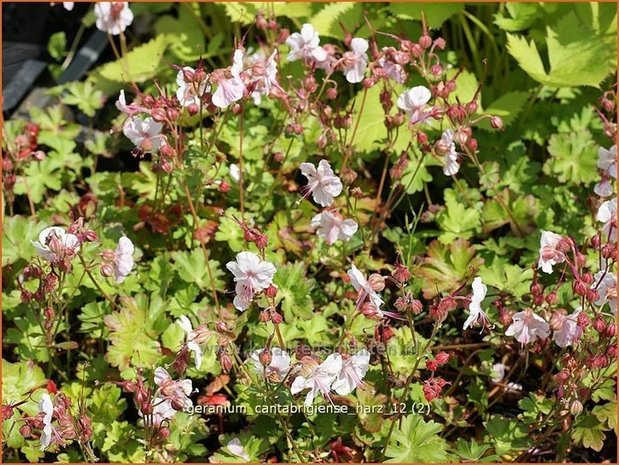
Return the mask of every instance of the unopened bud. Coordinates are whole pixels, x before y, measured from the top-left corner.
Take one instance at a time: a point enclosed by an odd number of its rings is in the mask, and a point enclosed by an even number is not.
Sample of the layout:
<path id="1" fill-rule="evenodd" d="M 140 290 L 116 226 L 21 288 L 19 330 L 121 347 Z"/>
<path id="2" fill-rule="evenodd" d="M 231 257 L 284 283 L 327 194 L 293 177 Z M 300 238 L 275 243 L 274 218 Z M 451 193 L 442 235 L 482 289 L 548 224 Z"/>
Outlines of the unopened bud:
<path id="1" fill-rule="evenodd" d="M 501 130 L 502 128 L 503 130 L 504 124 L 502 118 L 501 118 L 497 116 L 492 116 L 490 119 L 490 124 L 492 128 Z"/>
<path id="2" fill-rule="evenodd" d="M 425 49 L 426 49 L 432 46 L 433 41 L 431 37 L 429 35 L 425 34 L 419 38 L 419 45 Z"/>
<path id="3" fill-rule="evenodd" d="M 377 292 L 381 292 L 385 287 L 385 279 L 379 274 L 374 273 L 370 275 L 368 279 L 368 283 L 372 289 L 373 290 Z"/>
<path id="4" fill-rule="evenodd" d="M 265 293 L 265 295 L 269 298 L 275 298 L 277 294 L 278 290 L 277 286 L 276 286 L 272 284 L 270 286 L 266 288 Z"/>
<path id="5" fill-rule="evenodd" d="M 191 103 L 187 108 L 188 113 L 192 116 L 195 116 L 199 111 L 199 106 L 195 103 Z"/>
<path id="6" fill-rule="evenodd" d="M 266 349 L 262 351 L 261 351 L 258 358 L 259 358 L 260 363 L 265 367 L 269 366 L 271 364 L 272 360 L 272 354 L 270 350 Z"/>

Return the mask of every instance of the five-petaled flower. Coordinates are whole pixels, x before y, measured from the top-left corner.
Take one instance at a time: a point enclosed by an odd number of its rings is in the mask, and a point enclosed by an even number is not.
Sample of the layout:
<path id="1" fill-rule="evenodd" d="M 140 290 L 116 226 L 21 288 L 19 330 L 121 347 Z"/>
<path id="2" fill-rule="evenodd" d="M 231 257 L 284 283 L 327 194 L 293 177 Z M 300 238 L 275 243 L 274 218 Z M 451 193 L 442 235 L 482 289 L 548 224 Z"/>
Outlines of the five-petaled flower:
<path id="1" fill-rule="evenodd" d="M 314 201 L 324 207 L 330 206 L 338 195 L 342 192 L 343 186 L 341 180 L 334 173 L 329 163 L 325 160 L 321 160 L 316 168 L 313 164 L 307 162 L 301 163 L 300 168 L 302 173 L 308 180 L 304 197 L 308 196 L 311 192 Z"/>
<path id="2" fill-rule="evenodd" d="M 226 264 L 226 268 L 233 273 L 234 277 L 236 295 L 233 302 L 235 307 L 239 310 L 244 311 L 251 303 L 256 294 L 266 289 L 273 283 L 272 280 L 276 270 L 275 266 L 270 262 L 261 260 L 259 256 L 251 252 L 240 252 L 237 256 L 235 261 L 231 261 Z"/>
<path id="3" fill-rule="evenodd" d="M 96 26 L 100 31 L 105 32 L 111 35 L 118 35 L 125 31 L 128 26 L 133 22 L 134 15 L 129 6 L 128 2 L 97 2 L 94 7 L 94 11 L 96 19 Z"/>
<path id="4" fill-rule="evenodd" d="M 358 228 L 357 223 L 351 219 L 345 219 L 338 213 L 326 210 L 314 216 L 311 221 L 311 226 L 317 229 L 316 234 L 321 237 L 330 245 L 334 244 L 337 240 L 347 241 L 354 235 Z"/>
<path id="5" fill-rule="evenodd" d="M 530 342 L 534 342 L 538 339 L 546 339 L 549 335 L 549 324 L 541 317 L 534 313 L 532 309 L 529 308 L 525 310 L 514 314 L 512 318 L 512 323 L 505 332 L 506 335 L 515 337 L 517 341 L 524 345 Z"/>

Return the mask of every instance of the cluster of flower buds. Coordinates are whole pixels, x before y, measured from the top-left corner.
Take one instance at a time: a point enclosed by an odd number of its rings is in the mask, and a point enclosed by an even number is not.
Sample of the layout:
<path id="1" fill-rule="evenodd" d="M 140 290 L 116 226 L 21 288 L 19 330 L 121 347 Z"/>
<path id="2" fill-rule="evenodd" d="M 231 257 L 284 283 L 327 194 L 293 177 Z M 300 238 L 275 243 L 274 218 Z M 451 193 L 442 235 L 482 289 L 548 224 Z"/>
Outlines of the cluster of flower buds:
<path id="1" fill-rule="evenodd" d="M 38 142 L 39 126 L 33 123 L 29 122 L 25 126 L 23 132 L 15 137 L 13 140 L 9 139 L 4 140 L 2 165 L 3 177 L 3 187 L 8 192 L 12 192 L 17 179 L 18 168 L 26 161 L 30 159 L 34 159 L 40 161 L 45 158 L 45 152 L 38 149 Z"/>
<path id="2" fill-rule="evenodd" d="M 432 377 L 424 381 L 422 389 L 424 394 L 425 399 L 429 402 L 439 397 L 444 386 L 449 383 L 440 377 L 436 377 L 432 376 Z"/>
<path id="3" fill-rule="evenodd" d="M 457 301 L 452 295 L 448 295 L 435 301 L 430 305 L 429 312 L 430 317 L 437 322 L 443 322 L 446 318 L 449 312 L 454 311 L 457 307 Z"/>
<path id="4" fill-rule="evenodd" d="M 434 358 L 434 359 L 426 361 L 426 368 L 433 373 L 437 371 L 438 367 L 444 365 L 449 361 L 450 357 L 449 353 L 443 352 L 439 352 Z"/>

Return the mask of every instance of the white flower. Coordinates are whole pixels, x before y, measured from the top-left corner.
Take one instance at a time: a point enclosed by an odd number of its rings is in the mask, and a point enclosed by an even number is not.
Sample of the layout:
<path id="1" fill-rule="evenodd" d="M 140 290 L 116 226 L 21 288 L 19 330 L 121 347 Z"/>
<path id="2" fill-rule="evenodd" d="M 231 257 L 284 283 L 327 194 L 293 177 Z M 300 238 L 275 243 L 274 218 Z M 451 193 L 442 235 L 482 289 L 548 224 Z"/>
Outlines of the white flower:
<path id="1" fill-rule="evenodd" d="M 363 349 L 344 361 L 342 365 L 342 368 L 337 378 L 332 385 L 333 390 L 340 395 L 346 395 L 351 393 L 357 387 L 361 386 L 363 383 L 363 379 L 367 372 L 369 367 L 370 354 L 367 350 Z"/>
<path id="2" fill-rule="evenodd" d="M 193 330 L 191 322 L 187 316 L 181 315 L 176 322 L 186 333 L 187 347 L 193 354 L 196 369 L 200 369 L 202 363 L 202 359 L 203 355 L 202 350 L 200 346 L 195 340 L 195 334 Z"/>
<path id="3" fill-rule="evenodd" d="M 407 75 L 402 65 L 399 64 L 392 61 L 383 55 L 378 59 L 378 64 L 382 69 L 386 77 L 392 79 L 398 83 L 402 84 L 406 81 Z M 387 46 L 382 48 L 383 53 L 389 49 Z"/>
<path id="4" fill-rule="evenodd" d="M 229 452 L 238 457 L 241 458 L 247 462 L 249 462 L 250 458 L 248 454 L 242 445 L 238 438 L 234 438 L 227 443 L 226 447 L 229 451 Z"/>
<path id="5" fill-rule="evenodd" d="M 334 173 L 329 163 L 325 160 L 321 160 L 317 168 L 311 163 L 301 163 L 300 168 L 303 175 L 308 179 L 308 183 L 306 187 L 308 196 L 311 192 L 314 201 L 324 207 L 329 206 L 333 203 L 334 197 L 337 197 L 342 191 L 343 186 L 341 181 Z"/>
<path id="6" fill-rule="evenodd" d="M 296 377 L 291 386 L 291 393 L 294 395 L 306 389 L 310 389 L 303 404 L 307 407 L 313 404 L 314 399 L 317 394 L 321 394 L 325 399 L 330 399 L 329 392 L 333 383 L 336 379 L 341 371 L 342 367 L 342 359 L 341 355 L 336 353 L 328 356 L 324 362 L 313 369 L 307 378 L 301 375 Z"/>
<path id="7" fill-rule="evenodd" d="M 301 59 L 308 61 L 311 60 L 315 60 L 319 62 L 326 60 L 327 54 L 325 50 L 319 45 L 320 41 L 319 35 L 311 24 L 306 23 L 302 27 L 301 32 L 296 32 L 290 35 L 286 41 L 286 44 L 290 46 L 290 51 L 288 55 L 288 61 L 295 61 Z"/>
<path id="8" fill-rule="evenodd" d="M 368 59 L 367 51 L 369 47 L 368 41 L 361 38 L 353 38 L 351 42 L 351 52 L 346 52 L 343 57 L 344 69 L 344 74 L 348 82 L 353 83 L 357 83 L 363 80 L 365 71 L 367 67 Z"/>
<path id="9" fill-rule="evenodd" d="M 105 32 L 111 35 L 118 35 L 123 32 L 132 23 L 134 16 L 129 7 L 128 2 L 97 2 L 95 4 L 94 11 L 96 19 L 96 26 L 100 31 Z"/>
<path id="10" fill-rule="evenodd" d="M 112 263 L 114 275 L 117 283 L 122 283 L 130 273 L 134 265 L 133 252 L 134 254 L 134 246 L 130 239 L 124 236 L 119 239 L 118 245 L 115 250 L 115 255 Z"/>
<path id="11" fill-rule="evenodd" d="M 118 98 L 115 104 L 116 108 L 123 113 L 125 113 L 130 116 L 134 115 L 141 112 L 148 112 L 147 109 L 135 103 L 127 104 L 125 95 L 124 90 L 121 90 Z"/>
<path id="12" fill-rule="evenodd" d="M 448 129 L 443 132 L 439 143 L 445 153 L 444 154 L 444 158 L 443 171 L 445 175 L 450 176 L 455 175 L 459 171 L 460 165 L 458 158 L 458 154 L 456 150 L 456 146 L 454 140 L 454 134 L 452 129 Z"/>
<path id="13" fill-rule="evenodd" d="M 311 221 L 311 226 L 314 228 L 318 228 L 317 231 L 318 236 L 322 237 L 330 246 L 338 240 L 347 241 L 354 235 L 358 228 L 357 223 L 351 219 L 344 220 L 339 214 L 335 214 L 327 210 L 314 216 Z"/>
<path id="14" fill-rule="evenodd" d="M 397 106 L 409 115 L 410 123 L 413 124 L 421 122 L 428 118 L 429 115 L 426 109 L 426 105 L 432 97 L 430 90 L 423 86 L 416 86 L 406 91 L 399 96 L 397 102 Z"/>
<path id="15" fill-rule="evenodd" d="M 239 182 L 240 178 L 240 170 L 238 165 L 234 164 L 230 164 L 229 168 L 229 172 L 230 176 L 235 182 Z"/>
<path id="16" fill-rule="evenodd" d="M 609 150 L 605 149 L 601 146 L 598 150 L 598 158 L 597 167 L 604 172 L 609 174 L 613 179 L 617 179 L 617 167 L 616 162 L 617 156 L 616 149 L 616 145 L 613 145 Z"/>
<path id="17" fill-rule="evenodd" d="M 578 316 L 582 309 L 579 307 L 570 315 L 563 315 L 560 322 L 560 327 L 554 330 L 552 340 L 560 347 L 564 348 L 573 344 L 579 339 L 582 333 L 582 328 L 577 323 Z M 552 317 L 556 319 L 558 317 Z"/>
<path id="18" fill-rule="evenodd" d="M 479 322 L 481 320 L 482 323 L 488 320 L 486 313 L 481 308 L 481 303 L 485 298 L 487 291 L 487 286 L 482 281 L 481 277 L 476 277 L 473 281 L 472 285 L 473 293 L 468 309 L 469 309 L 469 315 L 463 326 L 463 330 L 465 330 L 475 323 Z"/>
<path id="19" fill-rule="evenodd" d="M 246 80 L 246 84 L 250 84 L 253 89 L 251 96 L 255 105 L 260 105 L 263 95 L 268 96 L 273 88 L 278 86 L 277 77 L 277 50 L 275 50 L 267 59 L 263 52 L 259 51 L 249 56 L 244 59 Z"/>
<path id="20" fill-rule="evenodd" d="M 193 104 L 197 105 L 199 107 L 201 102 L 201 98 L 204 93 L 210 91 L 210 87 L 205 79 L 198 83 L 185 81 L 185 73 L 192 75 L 195 71 L 194 69 L 186 65 L 184 68 L 177 73 L 176 84 L 179 86 L 176 92 L 176 96 L 182 106 L 187 107 Z"/>
<path id="21" fill-rule="evenodd" d="M 613 314 L 616 315 L 617 303 L 617 288 L 616 275 L 610 270 L 604 269 L 595 273 L 593 282 L 591 288 L 598 290 L 598 298 L 594 303 L 599 306 L 603 306 L 607 301 Z"/>
<path id="22" fill-rule="evenodd" d="M 127 120 L 123 126 L 123 132 L 125 136 L 131 140 L 138 150 L 145 152 L 156 152 L 161 146 L 164 141 L 164 137 L 161 133 L 163 126 L 162 124 L 155 121 L 150 117 L 143 120 L 135 117 L 132 117 L 127 119 Z"/>
<path id="23" fill-rule="evenodd" d="M 493 365 L 491 375 L 491 380 L 496 383 L 500 383 L 504 379 L 506 370 L 510 367 L 508 367 L 502 363 L 498 363 Z M 505 385 L 508 392 L 516 392 L 522 390 L 522 385 L 513 382 L 509 382 Z"/>
<path id="24" fill-rule="evenodd" d="M 562 236 L 549 231 L 542 231 L 539 254 L 538 268 L 541 268 L 544 273 L 552 273 L 554 265 L 562 263 L 565 261 L 565 255 L 557 249 L 557 245 L 562 238 Z"/>
<path id="25" fill-rule="evenodd" d="M 384 303 L 379 294 L 373 290 L 371 286 L 365 277 L 354 264 L 347 273 L 355 290 L 358 292 L 357 305 L 359 308 L 360 303 L 368 299 L 376 309 L 381 317 L 380 307 Z"/>
<path id="26" fill-rule="evenodd" d="M 178 409 L 189 408 L 193 405 L 191 399 L 188 397 L 193 393 L 192 381 L 189 379 L 174 381 L 165 368 L 159 367 L 155 369 L 154 376 L 154 381 L 158 388 L 158 396 L 164 399 L 171 401 L 173 408 L 175 405 Z"/>
<path id="27" fill-rule="evenodd" d="M 537 315 L 531 310 L 531 309 L 527 309 L 513 315 L 512 319 L 512 323 L 508 328 L 505 333 L 508 336 L 514 336 L 519 343 L 523 344 L 527 344 L 538 339 L 544 339 L 548 337 L 549 333 L 549 325 L 544 319 Z"/>
<path id="28" fill-rule="evenodd" d="M 49 446 L 51 442 L 53 430 L 51 425 L 53 412 L 53 403 L 48 393 L 44 393 L 41 398 L 38 404 L 39 411 L 44 413 L 43 421 L 43 431 L 40 438 L 40 449 L 43 450 Z"/>
<path id="29" fill-rule="evenodd" d="M 594 186 L 594 192 L 599 196 L 604 198 L 609 197 L 615 193 L 615 190 L 611 181 L 609 178 L 603 178 Z"/>
<path id="30" fill-rule="evenodd" d="M 617 218 L 617 198 L 612 199 L 604 202 L 599 207 L 596 218 L 598 222 L 604 223 L 601 232 L 603 237 L 607 237 L 612 241 L 616 240 L 617 232 L 617 228 L 613 224 Z"/>
<path id="31" fill-rule="evenodd" d="M 236 285 L 235 289 L 236 295 L 234 299 L 234 306 L 241 311 L 245 310 L 250 304 L 255 294 L 267 288 L 272 284 L 272 280 L 276 270 L 275 266 L 271 263 L 267 261 L 262 261 L 259 256 L 251 252 L 240 252 L 237 256 L 235 261 L 231 261 L 226 264 L 227 269 L 233 273 Z"/>
<path id="32" fill-rule="evenodd" d="M 212 96 L 212 103 L 219 108 L 226 108 L 232 103 L 242 99 L 246 88 L 240 75 L 244 67 L 243 62 L 244 52 L 240 49 L 236 49 L 233 58 L 233 64 L 230 69 L 231 77 L 219 80 L 217 89 Z"/>
<path id="33" fill-rule="evenodd" d="M 78 237 L 70 233 L 66 233 L 64 229 L 58 226 L 54 226 L 43 229 L 39 235 L 38 241 L 31 242 L 39 256 L 51 262 L 59 261 L 63 256 L 76 254 L 80 249 L 80 245 Z M 51 248 L 52 242 L 57 242 Z"/>
<path id="34" fill-rule="evenodd" d="M 274 347 L 270 349 L 271 355 L 271 363 L 266 367 L 263 366 L 259 359 L 259 355 L 263 351 L 260 349 L 253 351 L 250 357 L 256 372 L 261 375 L 263 374 L 268 377 L 274 377 L 279 380 L 284 380 L 290 369 L 290 355 L 284 350 L 278 347 Z"/>

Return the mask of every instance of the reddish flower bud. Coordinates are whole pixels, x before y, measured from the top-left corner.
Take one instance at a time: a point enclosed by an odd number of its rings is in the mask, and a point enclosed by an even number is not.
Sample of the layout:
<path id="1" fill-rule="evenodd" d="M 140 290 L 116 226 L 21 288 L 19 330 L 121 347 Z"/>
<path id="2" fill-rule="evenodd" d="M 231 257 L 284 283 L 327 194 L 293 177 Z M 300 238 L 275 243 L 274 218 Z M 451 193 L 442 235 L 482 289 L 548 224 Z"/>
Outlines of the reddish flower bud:
<path id="1" fill-rule="evenodd" d="M 444 352 L 439 352 L 435 357 L 435 359 L 439 365 L 442 365 L 448 362 L 450 358 L 450 356 L 448 353 Z"/>
<path id="2" fill-rule="evenodd" d="M 282 323 L 283 321 L 283 316 L 277 312 L 275 311 L 274 310 L 271 314 L 271 319 L 273 323 L 273 324 L 278 325 Z"/>
<path id="3" fill-rule="evenodd" d="M 266 367 L 270 365 L 272 361 L 272 354 L 270 350 L 266 349 L 262 351 L 261 351 L 258 358 L 261 364 Z"/>
<path id="4" fill-rule="evenodd" d="M 271 314 L 268 310 L 264 310 L 260 312 L 259 317 L 259 321 L 265 323 L 271 321 Z"/>
<path id="5" fill-rule="evenodd" d="M 374 273 L 370 275 L 368 279 L 368 283 L 373 290 L 377 292 L 381 292 L 385 287 L 385 279 L 380 274 Z"/>
<path id="6" fill-rule="evenodd" d="M 265 295 L 269 298 L 275 298 L 277 294 L 278 290 L 277 286 L 276 286 L 272 284 L 265 290 Z"/>
<path id="7" fill-rule="evenodd" d="M 156 122 L 160 122 L 161 123 L 166 121 L 167 119 L 167 115 L 166 111 L 162 108 L 156 108 L 151 111 L 151 116 Z"/>
<path id="8" fill-rule="evenodd" d="M 230 184 L 223 180 L 221 180 L 218 187 L 218 190 L 223 193 L 226 193 L 230 191 Z"/>
<path id="9" fill-rule="evenodd" d="M 29 438 L 31 435 L 32 431 L 31 427 L 27 424 L 23 424 L 19 429 L 19 433 L 25 438 Z"/>
<path id="10" fill-rule="evenodd" d="M 615 336 L 616 332 L 616 324 L 614 323 L 610 323 L 606 328 L 605 333 L 604 331 L 605 336 L 606 336 L 610 338 Z"/>
<path id="11" fill-rule="evenodd" d="M 326 88 L 325 94 L 328 99 L 333 100 L 337 98 L 338 94 L 337 90 L 335 87 L 331 87 L 327 89 Z"/>
<path id="12" fill-rule="evenodd" d="M 600 317 L 596 317 L 593 322 L 593 326 L 597 332 L 602 333 L 604 333 L 606 329 L 606 324 Z"/>
<path id="13" fill-rule="evenodd" d="M 553 291 L 547 295 L 545 299 L 548 304 L 553 305 L 557 303 L 558 301 L 558 297 L 557 292 Z"/>
<path id="14" fill-rule="evenodd" d="M 397 264 L 396 263 L 394 272 L 392 274 L 393 278 L 397 280 L 397 281 L 401 283 L 405 283 L 410 279 L 411 275 L 409 270 L 405 265 L 401 264 Z"/>
<path id="15" fill-rule="evenodd" d="M 477 102 L 473 100 L 467 103 L 466 102 L 465 108 L 466 112 L 470 115 L 474 114 L 478 110 L 478 106 Z"/>
<path id="16" fill-rule="evenodd" d="M 430 360 L 426 362 L 426 368 L 431 371 L 434 372 L 436 371 L 438 367 L 438 363 L 434 360 Z"/>
<path id="17" fill-rule="evenodd" d="M 158 435 L 161 439 L 165 440 L 166 439 L 170 436 L 170 429 L 166 427 L 161 427 L 158 431 Z"/>
<path id="18" fill-rule="evenodd" d="M 503 119 L 497 116 L 492 116 L 490 119 L 490 124 L 492 128 L 502 130 L 504 127 Z"/>
<path id="19" fill-rule="evenodd" d="M 192 116 L 196 115 L 199 111 L 199 106 L 195 103 L 191 103 L 187 108 L 188 113 Z"/>
<path id="20" fill-rule="evenodd" d="M 425 49 L 426 49 L 432 46 L 433 41 L 431 37 L 429 35 L 425 34 L 419 38 L 419 45 Z"/>

